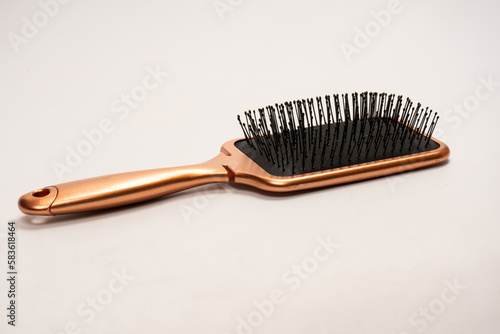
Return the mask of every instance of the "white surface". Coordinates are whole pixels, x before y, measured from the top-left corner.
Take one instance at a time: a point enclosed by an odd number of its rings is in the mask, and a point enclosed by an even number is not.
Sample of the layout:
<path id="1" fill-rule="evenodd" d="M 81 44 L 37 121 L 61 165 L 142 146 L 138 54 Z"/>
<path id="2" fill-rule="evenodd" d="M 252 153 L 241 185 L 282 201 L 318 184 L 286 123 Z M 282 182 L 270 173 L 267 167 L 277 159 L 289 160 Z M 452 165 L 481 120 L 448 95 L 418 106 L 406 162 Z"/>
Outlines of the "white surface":
<path id="1" fill-rule="evenodd" d="M 0 196 L 2 260 L 4 264 L 6 221 L 17 221 L 19 244 L 18 326 L 11 329 L 2 310 L 1 333 L 238 333 L 238 318 L 260 320 L 254 302 L 269 299 L 274 289 L 284 293 L 272 314 L 244 333 L 498 333 L 500 329 L 500 247 L 498 149 L 500 90 L 498 86 L 470 112 L 446 114 L 454 105 L 472 101 L 481 77 L 500 82 L 499 3 L 492 1 L 401 1 L 401 11 L 348 63 L 340 48 L 342 42 L 353 44 L 357 26 L 361 29 L 374 20 L 371 12 L 387 8 L 389 1 L 232 1 L 233 10 L 218 16 L 212 1 L 73 1 L 60 7 L 59 12 L 15 53 L 7 33 L 21 34 L 22 17 L 30 18 L 41 9 L 36 1 L 0 3 L 0 60 L 2 189 Z M 111 118 L 115 127 L 74 170 L 63 175 L 65 181 L 118 172 L 197 163 L 216 155 L 222 143 L 241 134 L 235 115 L 246 110 L 289 99 L 365 90 L 403 94 L 440 112 L 439 136 L 452 148 L 449 163 L 437 168 L 290 196 L 274 196 L 230 186 L 198 188 L 149 203 L 98 214 L 56 218 L 53 223 L 37 225 L 17 210 L 16 202 L 21 193 L 59 182 L 51 164 L 64 162 L 68 147 L 75 148 L 84 137 L 82 131 L 95 128 L 103 118 Z M 142 82 L 148 66 L 170 72 L 167 78 L 122 120 L 111 109 L 112 102 Z M 135 277 L 91 320 L 75 310 L 90 297 L 105 297 L 115 270 Z M 320 239 L 330 238 L 341 245 L 296 288 L 297 280 L 289 271 L 292 265 L 309 264 Z M 5 279 L 0 281 L 0 305 L 7 304 Z M 455 282 L 466 288 L 454 293 L 446 286 Z M 431 308 L 427 319 L 419 313 Z"/>

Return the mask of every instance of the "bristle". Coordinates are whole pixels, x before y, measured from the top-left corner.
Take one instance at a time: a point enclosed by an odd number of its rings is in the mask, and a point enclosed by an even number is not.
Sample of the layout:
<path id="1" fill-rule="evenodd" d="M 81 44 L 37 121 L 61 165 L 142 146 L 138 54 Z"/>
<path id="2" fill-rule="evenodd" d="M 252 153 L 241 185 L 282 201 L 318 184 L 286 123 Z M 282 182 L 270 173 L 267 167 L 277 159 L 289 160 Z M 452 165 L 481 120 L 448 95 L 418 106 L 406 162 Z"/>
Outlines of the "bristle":
<path id="1" fill-rule="evenodd" d="M 244 113 L 245 121 L 238 115 L 238 121 L 242 129 L 245 139 L 234 144 L 243 152 L 268 172 L 274 175 L 287 176 L 325 170 L 428 151 L 440 146 L 430 138 L 440 117 L 428 108 L 423 109 L 420 103 L 414 105 L 408 97 L 403 106 L 403 97 L 384 93 L 364 92 L 350 94 L 345 94 L 297 100 L 274 105 Z"/>

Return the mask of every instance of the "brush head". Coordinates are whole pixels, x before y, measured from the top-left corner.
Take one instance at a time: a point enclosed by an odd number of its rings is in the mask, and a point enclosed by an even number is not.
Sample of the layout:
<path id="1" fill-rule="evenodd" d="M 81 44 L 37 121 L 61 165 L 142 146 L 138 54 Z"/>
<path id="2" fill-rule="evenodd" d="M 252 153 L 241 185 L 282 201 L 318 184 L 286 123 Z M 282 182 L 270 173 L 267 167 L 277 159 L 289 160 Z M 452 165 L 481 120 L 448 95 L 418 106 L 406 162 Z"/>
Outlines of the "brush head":
<path id="1" fill-rule="evenodd" d="M 427 108 L 423 109 L 419 103 L 415 106 L 408 97 L 403 104 L 403 97 L 392 94 L 365 92 L 361 93 L 345 94 L 298 100 L 275 105 L 244 113 L 244 120 L 238 115 L 238 120 L 245 136 L 244 140 L 236 141 L 234 145 L 243 153 L 269 174 L 277 176 L 291 176 L 323 171 L 422 153 L 439 149 L 441 144 L 431 138 L 439 117 L 436 113 Z"/>

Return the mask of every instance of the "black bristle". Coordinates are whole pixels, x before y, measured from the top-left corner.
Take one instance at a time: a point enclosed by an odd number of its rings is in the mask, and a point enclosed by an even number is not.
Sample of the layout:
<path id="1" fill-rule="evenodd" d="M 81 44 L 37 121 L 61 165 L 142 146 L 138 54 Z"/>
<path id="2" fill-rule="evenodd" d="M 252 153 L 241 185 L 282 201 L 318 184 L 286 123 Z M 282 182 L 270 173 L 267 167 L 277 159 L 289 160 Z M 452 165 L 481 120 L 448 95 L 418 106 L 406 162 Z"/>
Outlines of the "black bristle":
<path id="1" fill-rule="evenodd" d="M 337 168 L 433 150 L 440 146 L 430 138 L 440 117 L 429 108 L 423 109 L 419 102 L 414 108 L 412 101 L 407 98 L 403 105 L 403 97 L 384 93 L 364 92 L 350 94 L 340 94 L 324 96 L 325 106 L 322 97 L 298 100 L 274 105 L 244 113 L 245 122 L 239 115 L 238 120 L 245 138 L 235 143 L 236 147 L 249 157 L 270 174 L 278 176 L 289 176 Z"/>

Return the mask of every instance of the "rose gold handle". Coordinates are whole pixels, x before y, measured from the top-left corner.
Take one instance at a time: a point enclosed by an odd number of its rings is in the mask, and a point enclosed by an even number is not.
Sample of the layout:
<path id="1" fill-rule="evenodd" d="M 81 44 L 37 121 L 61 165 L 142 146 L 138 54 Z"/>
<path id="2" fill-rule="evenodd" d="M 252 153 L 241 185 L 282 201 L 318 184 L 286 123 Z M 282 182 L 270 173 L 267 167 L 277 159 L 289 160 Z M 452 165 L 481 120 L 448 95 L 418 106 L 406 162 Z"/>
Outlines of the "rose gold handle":
<path id="1" fill-rule="evenodd" d="M 19 200 L 18 204 L 21 211 L 27 214 L 42 215 L 54 215 L 85 212 L 110 208 L 136 203 L 159 197 L 182 190 L 214 182 L 229 182 L 228 174 L 222 163 L 219 156 L 205 163 L 188 166 L 141 171 L 110 175 L 70 182 L 44 188 L 23 195 Z"/>

